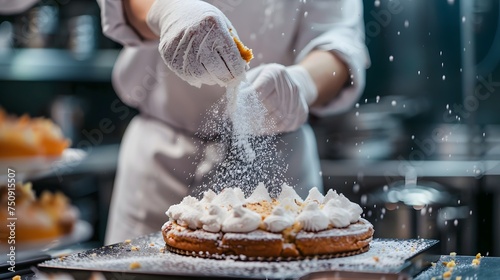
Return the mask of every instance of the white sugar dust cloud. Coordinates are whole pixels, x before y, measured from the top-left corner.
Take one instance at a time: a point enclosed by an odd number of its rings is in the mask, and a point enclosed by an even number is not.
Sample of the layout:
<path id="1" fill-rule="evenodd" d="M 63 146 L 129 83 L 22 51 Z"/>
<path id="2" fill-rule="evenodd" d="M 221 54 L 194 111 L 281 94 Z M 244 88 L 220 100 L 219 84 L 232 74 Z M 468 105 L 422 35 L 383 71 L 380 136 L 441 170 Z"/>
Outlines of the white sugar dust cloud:
<path id="1" fill-rule="evenodd" d="M 258 93 L 247 81 L 243 80 L 227 87 L 225 95 L 208 111 L 207 121 L 199 131 L 203 135 L 211 135 L 216 147 L 216 154 L 221 157 L 213 169 L 206 174 L 204 182 L 193 195 L 200 196 L 206 190 L 210 189 L 216 192 L 220 192 L 224 188 L 240 187 L 247 196 L 251 194 L 259 182 L 263 182 L 267 187 L 271 195 L 277 195 L 281 186 L 285 181 L 285 173 L 287 169 L 287 165 L 277 147 L 278 136 L 272 133 L 274 125 L 273 121 L 265 117 L 267 110 L 258 97 Z"/>
<path id="2" fill-rule="evenodd" d="M 247 81 L 243 81 L 240 83 L 232 86 L 228 86 L 226 94 L 227 103 L 226 108 L 226 113 L 228 118 L 232 124 L 232 142 L 244 152 L 240 155 L 244 157 L 244 160 L 251 162 L 255 160 L 257 156 L 250 142 L 250 138 L 255 135 L 265 134 L 266 130 L 265 119 L 266 109 L 258 99 L 257 94 L 251 85 Z"/>

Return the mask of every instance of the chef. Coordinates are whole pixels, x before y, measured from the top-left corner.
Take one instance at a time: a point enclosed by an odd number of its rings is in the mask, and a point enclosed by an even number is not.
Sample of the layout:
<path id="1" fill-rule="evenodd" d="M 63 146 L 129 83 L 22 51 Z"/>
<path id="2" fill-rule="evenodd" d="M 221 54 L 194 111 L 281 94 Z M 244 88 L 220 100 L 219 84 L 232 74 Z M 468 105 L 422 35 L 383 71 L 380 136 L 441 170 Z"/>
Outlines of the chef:
<path id="1" fill-rule="evenodd" d="M 309 113 L 320 117 L 348 110 L 358 99 L 364 87 L 365 71 L 369 61 L 364 39 L 362 0 L 215 0 L 211 1 L 187 0 L 98 0 L 101 10 L 103 33 L 124 46 L 116 62 L 112 77 L 114 88 L 123 102 L 138 109 L 140 114 L 131 121 L 122 141 L 105 242 L 112 243 L 157 231 L 166 220 L 165 211 L 171 205 L 179 202 L 205 181 L 210 170 L 217 165 L 214 155 L 214 140 L 200 133 L 200 129 L 210 116 L 206 112 L 225 94 L 227 85 L 242 77 L 254 88 L 267 111 L 266 118 L 274 120 L 273 134 L 277 135 L 278 154 L 287 164 L 285 178 L 304 198 L 311 187 L 322 187 L 320 168 L 314 133 L 306 123 Z M 255 58 L 248 64 L 242 58 L 232 37 L 237 38 L 253 50 Z"/>

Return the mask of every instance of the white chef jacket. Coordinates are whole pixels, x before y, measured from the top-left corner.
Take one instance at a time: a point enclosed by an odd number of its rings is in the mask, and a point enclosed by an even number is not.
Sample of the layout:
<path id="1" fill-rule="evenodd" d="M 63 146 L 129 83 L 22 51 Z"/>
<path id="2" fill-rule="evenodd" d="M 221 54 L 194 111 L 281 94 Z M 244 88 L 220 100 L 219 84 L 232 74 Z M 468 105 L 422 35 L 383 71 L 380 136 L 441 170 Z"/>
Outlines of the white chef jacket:
<path id="1" fill-rule="evenodd" d="M 216 85 L 197 88 L 190 85 L 171 72 L 162 61 L 158 51 L 158 41 L 142 41 L 124 20 L 121 0 L 97 0 L 101 8 L 103 32 L 109 37 L 125 46 L 115 64 L 112 78 L 114 87 L 123 102 L 138 109 L 141 113 L 131 121 L 122 141 L 106 236 L 106 243 L 113 243 L 144 234 L 158 231 L 167 218 L 164 213 L 170 205 L 177 203 L 198 185 L 210 179 L 203 176 L 213 164 L 209 156 L 216 144 L 196 135 L 206 119 L 208 109 L 225 94 L 225 89 Z M 317 49 L 335 52 L 348 66 L 352 80 L 342 91 L 337 98 L 324 107 L 311 109 L 312 114 L 323 116 L 348 110 L 358 99 L 364 87 L 365 70 L 370 62 L 364 40 L 362 0 L 211 0 L 206 1 L 216 6 L 229 18 L 243 43 L 252 49 L 255 57 L 250 63 L 250 68 L 265 63 L 278 63 L 288 66 L 299 62 L 311 51 Z M 308 125 L 304 125 L 298 131 L 280 135 L 277 143 L 280 154 L 288 165 L 286 177 L 289 184 L 296 187 L 297 192 L 304 198 L 310 188 L 315 186 L 322 189 L 321 173 L 314 134 Z"/>
<path id="2" fill-rule="evenodd" d="M 16 14 L 21 13 L 25 11 L 31 7 L 40 0 L 0 0 L 0 14 Z"/>

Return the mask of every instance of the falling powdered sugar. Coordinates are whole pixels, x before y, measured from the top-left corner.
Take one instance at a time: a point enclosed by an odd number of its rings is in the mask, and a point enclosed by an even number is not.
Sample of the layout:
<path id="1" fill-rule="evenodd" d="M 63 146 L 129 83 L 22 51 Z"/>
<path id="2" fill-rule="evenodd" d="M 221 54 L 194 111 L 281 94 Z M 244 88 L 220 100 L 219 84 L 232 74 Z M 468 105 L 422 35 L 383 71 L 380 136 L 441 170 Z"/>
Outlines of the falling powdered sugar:
<path id="1" fill-rule="evenodd" d="M 214 168 L 207 175 L 208 180 L 198 189 L 198 193 L 192 194 L 198 196 L 207 189 L 211 189 L 217 192 L 228 187 L 240 187 L 246 195 L 250 194 L 260 181 L 265 183 L 271 193 L 277 193 L 284 182 L 284 176 L 287 166 L 283 158 L 277 148 L 278 136 L 272 133 L 274 125 L 272 121 L 265 117 L 267 110 L 259 98 L 259 94 L 247 80 L 241 79 L 240 81 L 230 84 L 226 88 L 226 94 L 208 111 L 207 121 L 199 131 L 204 135 L 209 134 L 213 135 L 214 141 L 218 144 L 216 154 L 221 157 Z"/>
<path id="2" fill-rule="evenodd" d="M 255 160 L 257 155 L 253 149 L 251 143 L 250 138 L 257 135 L 265 134 L 266 130 L 265 119 L 266 110 L 262 103 L 258 99 L 257 93 L 253 87 L 245 80 L 235 84 L 229 85 L 226 92 L 227 103 L 226 112 L 227 116 L 232 124 L 232 135 L 231 135 L 234 145 L 244 151 L 240 154 L 246 161 L 251 162 Z"/>

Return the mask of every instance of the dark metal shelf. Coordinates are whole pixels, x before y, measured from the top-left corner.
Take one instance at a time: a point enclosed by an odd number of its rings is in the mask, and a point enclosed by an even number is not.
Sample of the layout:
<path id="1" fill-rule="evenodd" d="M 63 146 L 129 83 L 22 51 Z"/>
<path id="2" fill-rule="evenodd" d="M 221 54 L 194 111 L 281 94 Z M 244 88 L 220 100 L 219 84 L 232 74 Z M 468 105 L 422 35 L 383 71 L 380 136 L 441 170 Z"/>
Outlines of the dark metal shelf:
<path id="1" fill-rule="evenodd" d="M 110 82 L 112 69 L 120 50 L 116 49 L 105 49 L 96 51 L 92 56 L 87 59 L 81 60 L 77 59 L 70 51 L 63 49 L 14 49 L 10 50 L 0 50 L 0 81 L 30 81 L 41 82 L 64 81 L 87 82 Z"/>

